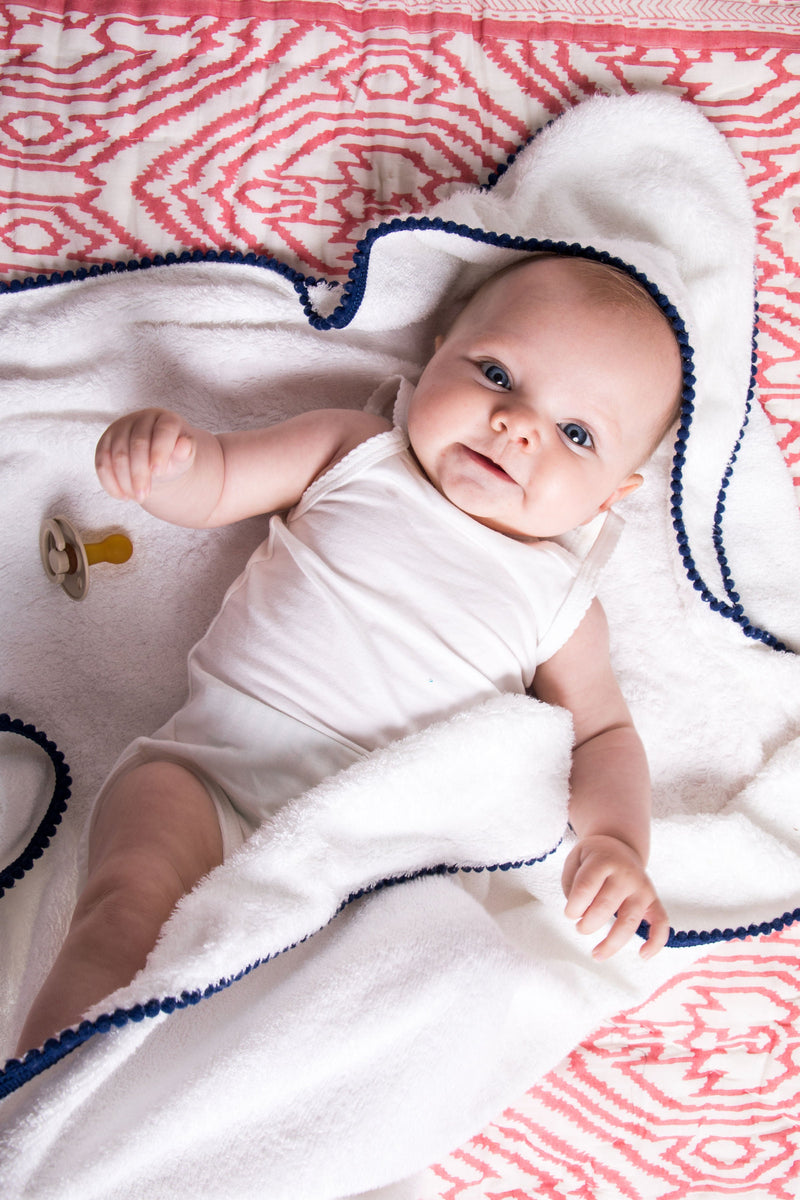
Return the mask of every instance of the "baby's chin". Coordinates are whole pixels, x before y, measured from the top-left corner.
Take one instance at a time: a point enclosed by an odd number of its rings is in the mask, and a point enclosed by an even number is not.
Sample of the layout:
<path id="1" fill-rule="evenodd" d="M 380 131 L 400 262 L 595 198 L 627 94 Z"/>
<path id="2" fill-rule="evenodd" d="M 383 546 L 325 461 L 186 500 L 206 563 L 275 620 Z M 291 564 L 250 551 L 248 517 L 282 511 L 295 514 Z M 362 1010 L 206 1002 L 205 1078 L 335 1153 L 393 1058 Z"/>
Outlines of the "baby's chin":
<path id="1" fill-rule="evenodd" d="M 565 525 L 560 522 L 532 523 L 521 527 L 512 523 L 507 523 L 498 518 L 468 511 L 468 509 L 457 505 L 460 509 L 477 522 L 506 536 L 522 542 L 537 542 L 556 539 L 570 534 L 591 523 L 599 515 L 596 511 L 587 517 L 579 518 L 573 524 Z"/>
<path id="2" fill-rule="evenodd" d="M 457 505 L 467 515 L 484 526 L 515 540 L 523 542 L 536 542 L 559 536 L 558 534 L 542 534 L 519 528 L 515 525 L 503 522 L 501 519 L 490 516 L 468 511 L 468 509 Z"/>
<path id="3" fill-rule="evenodd" d="M 428 480 L 450 503 L 472 519 L 484 526 L 515 540 L 523 542 L 536 542 L 555 539 L 568 534 L 593 520 L 597 516 L 598 510 L 574 512 L 570 515 L 572 523 L 558 519 L 560 514 L 534 513 L 520 514 L 518 520 L 514 513 L 503 513 L 502 506 L 487 501 L 482 488 L 465 487 L 462 479 L 455 484 L 445 474 L 426 471 L 424 465 L 417 459 L 418 464 Z"/>

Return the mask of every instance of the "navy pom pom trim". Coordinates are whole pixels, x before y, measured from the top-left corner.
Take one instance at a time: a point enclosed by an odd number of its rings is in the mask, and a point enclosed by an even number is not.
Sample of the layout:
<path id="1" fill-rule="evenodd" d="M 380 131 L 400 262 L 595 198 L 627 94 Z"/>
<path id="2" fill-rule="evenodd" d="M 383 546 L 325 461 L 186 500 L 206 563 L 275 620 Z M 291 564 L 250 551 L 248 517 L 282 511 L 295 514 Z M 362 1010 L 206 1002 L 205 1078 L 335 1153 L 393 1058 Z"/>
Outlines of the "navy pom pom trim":
<path id="1" fill-rule="evenodd" d="M 371 250 L 379 239 L 395 232 L 437 230 L 508 249 L 528 252 L 545 251 L 594 259 L 627 272 L 648 290 L 671 323 L 680 348 L 683 367 L 682 411 L 672 462 L 671 514 L 682 565 L 699 598 L 719 615 L 738 624 L 745 635 L 781 652 L 788 649 L 776 636 L 752 623 L 744 613 L 725 551 L 723 528 L 726 495 L 754 401 L 757 323 L 754 316 L 752 372 L 742 425 L 718 492 L 712 536 L 726 599 L 717 598 L 698 573 L 683 519 L 683 471 L 694 412 L 693 352 L 684 323 L 674 306 L 647 277 L 622 260 L 591 247 L 543 239 L 527 239 L 488 232 L 438 218 L 396 218 L 371 229 L 356 246 L 352 266 L 338 305 L 328 318 L 320 316 L 311 300 L 310 289 L 328 281 L 303 274 L 272 256 L 233 250 L 192 249 L 29 277 L 0 284 L 0 295 L 77 282 L 93 278 L 190 263 L 232 263 L 276 272 L 292 283 L 311 326 L 321 330 L 344 328 L 353 320 L 364 297 Z M 193 1006 L 224 990 L 257 968 L 312 938 L 314 930 L 297 942 L 246 967 L 241 973 L 200 990 L 120 1009 L 48 1040 L 42 1050 L 30 1050 L 21 1061 L 12 1058 L 0 1072 L 0 1098 L 10 1094 L 97 1034 Z M 56 771 L 56 785 L 48 811 L 22 855 L 0 873 L 0 895 L 26 873 L 48 845 L 65 811 L 71 780 L 61 752 L 33 727 L 0 714 L 0 728 L 34 739 L 50 756 Z M 773 933 L 800 921 L 800 908 L 768 922 L 708 931 L 670 931 L 668 947 L 707 945 Z M 514 870 L 540 862 L 542 858 L 487 865 L 439 865 L 405 876 L 389 878 L 355 892 L 342 903 L 335 916 L 364 895 L 427 876 L 472 872 Z M 540 135 L 540 129 L 491 174 L 484 190 L 491 190 L 526 145 Z M 650 929 L 644 921 L 636 932 L 645 939 Z"/>
<path id="2" fill-rule="evenodd" d="M 683 364 L 682 415 L 675 444 L 671 478 L 671 513 L 677 546 L 686 576 L 701 600 L 722 617 L 737 624 L 745 636 L 780 652 L 794 652 L 774 634 L 751 621 L 743 609 L 726 553 L 722 530 L 726 493 L 742 443 L 754 397 L 756 361 L 755 344 L 757 322 L 754 314 L 752 369 L 742 426 L 719 488 L 711 536 L 722 579 L 724 599 L 717 596 L 698 571 L 687 534 L 683 514 L 683 473 L 694 411 L 693 353 L 684 323 L 667 297 L 643 274 L 621 259 L 588 246 L 547 239 L 528 239 L 489 232 L 439 218 L 397 218 L 374 227 L 357 244 L 351 268 L 338 305 L 328 317 L 320 316 L 311 300 L 310 289 L 328 281 L 303 274 L 274 257 L 232 250 L 194 249 L 64 271 L 0 283 L 0 295 L 84 280 L 104 275 L 120 274 L 187 263 L 232 263 L 274 271 L 292 282 L 310 326 L 323 331 L 344 328 L 355 318 L 364 296 L 372 247 L 381 238 L 402 231 L 442 231 L 511 250 L 544 251 L 593 259 L 626 271 L 650 292 L 671 324 L 679 344 Z M 485 190 L 493 186 L 518 156 L 519 149 L 491 176 Z"/>
<path id="3" fill-rule="evenodd" d="M 327 923 L 280 950 L 255 961 L 236 974 L 200 989 L 149 1001 L 102 1015 L 93 1021 L 84 1021 L 75 1029 L 67 1029 L 57 1037 L 48 1039 L 43 1048 L 28 1051 L 22 1060 L 10 1059 L 0 1071 L 0 1099 L 11 1094 L 26 1083 L 63 1059 L 93 1036 L 161 1015 L 169 1015 L 194 1006 L 226 990 L 258 968 L 278 958 L 308 941 L 340 915 L 349 905 L 365 896 L 399 885 L 428 877 L 454 875 L 459 873 L 506 872 L 536 865 L 551 856 L 558 848 L 561 842 L 539 857 L 492 864 L 474 865 L 440 864 L 405 875 L 386 878 L 353 892 L 342 903 Z M 706 945 L 776 932 L 800 920 L 800 908 L 771 921 L 733 929 L 705 931 L 671 931 L 666 945 L 673 948 Z M 636 932 L 645 940 L 650 930 L 647 922 L 642 922 Z"/>
<path id="4" fill-rule="evenodd" d="M 7 732 L 21 736 L 35 743 L 48 755 L 54 768 L 55 778 L 53 792 L 44 816 L 21 854 L 0 872 L 0 898 L 12 888 L 32 867 L 36 860 L 40 858 L 55 834 L 67 807 L 67 802 L 71 794 L 71 776 L 63 754 L 47 736 L 30 724 L 24 724 L 20 719 L 12 719 L 7 713 L 0 713 L 0 733 Z"/>

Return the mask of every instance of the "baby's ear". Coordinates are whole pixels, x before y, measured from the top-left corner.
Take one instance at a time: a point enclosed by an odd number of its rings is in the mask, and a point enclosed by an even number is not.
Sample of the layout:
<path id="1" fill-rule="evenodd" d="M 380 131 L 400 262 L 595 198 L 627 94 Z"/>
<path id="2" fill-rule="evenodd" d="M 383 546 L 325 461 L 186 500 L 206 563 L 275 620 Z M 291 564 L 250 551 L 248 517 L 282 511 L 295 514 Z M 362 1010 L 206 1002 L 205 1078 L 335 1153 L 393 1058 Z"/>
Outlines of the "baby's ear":
<path id="1" fill-rule="evenodd" d="M 610 496 L 600 505 L 598 511 L 603 512 L 607 511 L 621 500 L 639 488 L 643 482 L 643 478 L 638 472 L 631 475 L 612 492 Z"/>
<path id="2" fill-rule="evenodd" d="M 435 352 L 438 352 L 444 340 L 443 334 L 437 334 L 434 340 L 434 348 Z"/>

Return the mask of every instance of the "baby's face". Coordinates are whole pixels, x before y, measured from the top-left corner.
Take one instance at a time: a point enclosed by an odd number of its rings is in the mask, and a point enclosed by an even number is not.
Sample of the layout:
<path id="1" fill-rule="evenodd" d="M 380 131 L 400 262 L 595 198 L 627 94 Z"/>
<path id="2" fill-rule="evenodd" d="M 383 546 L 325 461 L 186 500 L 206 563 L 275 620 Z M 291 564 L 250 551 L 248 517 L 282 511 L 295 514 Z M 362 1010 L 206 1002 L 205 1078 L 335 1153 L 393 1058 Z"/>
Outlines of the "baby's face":
<path id="1" fill-rule="evenodd" d="M 600 303 L 570 259 L 536 259 L 485 286 L 463 311 L 425 369 L 410 403 L 408 425 L 411 447 L 429 479 L 455 506 L 489 527 L 520 538 L 551 538 L 583 524 L 633 490 L 642 479 L 633 472 L 647 457 L 673 406 L 680 387 L 680 355 L 669 328 L 657 312 L 631 310 L 627 305 Z"/>

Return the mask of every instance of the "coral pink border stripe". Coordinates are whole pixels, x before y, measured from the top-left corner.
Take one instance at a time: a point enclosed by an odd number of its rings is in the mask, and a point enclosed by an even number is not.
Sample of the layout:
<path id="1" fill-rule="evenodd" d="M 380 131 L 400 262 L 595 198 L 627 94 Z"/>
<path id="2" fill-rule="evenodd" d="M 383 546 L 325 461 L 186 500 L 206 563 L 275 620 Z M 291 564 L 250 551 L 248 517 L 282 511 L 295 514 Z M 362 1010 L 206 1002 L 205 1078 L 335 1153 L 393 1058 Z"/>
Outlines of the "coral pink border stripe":
<path id="1" fill-rule="evenodd" d="M 281 20 L 336 23 L 358 32 L 396 27 L 412 31 L 472 31 L 478 23 L 483 36 L 574 42 L 618 42 L 623 30 L 629 43 L 645 47 L 670 45 L 725 49 L 738 47 L 761 48 L 796 47 L 800 38 L 800 5 L 767 5 L 698 1 L 686 4 L 686 13 L 674 12 L 671 16 L 621 14 L 615 19 L 611 13 L 574 14 L 530 15 L 521 0 L 517 13 L 509 1 L 506 15 L 492 15 L 490 4 L 472 14 L 469 0 L 464 0 L 462 9 L 414 11 L 416 4 L 376 7 L 357 3 L 352 6 L 318 0 L 173 0 L 38 0 L 28 8 L 52 14 L 115 15 L 148 18 L 158 17 Z M 735 28 L 725 28 L 736 21 L 743 22 Z"/>

